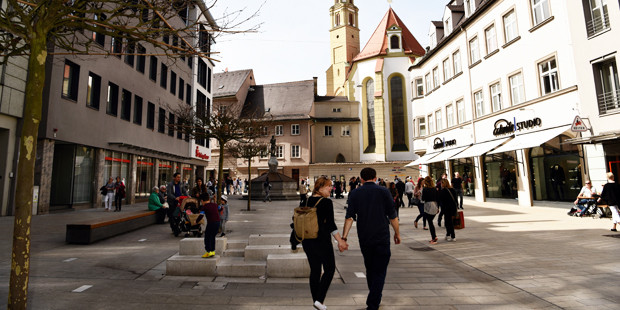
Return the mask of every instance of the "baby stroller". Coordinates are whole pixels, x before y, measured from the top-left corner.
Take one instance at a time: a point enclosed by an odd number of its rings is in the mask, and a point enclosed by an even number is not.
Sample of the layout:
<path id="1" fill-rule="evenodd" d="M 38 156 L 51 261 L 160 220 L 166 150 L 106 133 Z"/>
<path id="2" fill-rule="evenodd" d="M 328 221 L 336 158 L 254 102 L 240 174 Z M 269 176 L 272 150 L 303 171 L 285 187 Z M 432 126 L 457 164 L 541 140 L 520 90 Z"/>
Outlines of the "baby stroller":
<path id="1" fill-rule="evenodd" d="M 196 199 L 192 198 L 186 198 L 181 201 L 180 207 L 180 219 L 178 223 L 178 230 L 185 233 L 185 237 L 189 237 L 191 233 L 195 237 L 202 237 L 202 225 L 204 222 L 204 214 L 199 214 L 199 203 Z"/>

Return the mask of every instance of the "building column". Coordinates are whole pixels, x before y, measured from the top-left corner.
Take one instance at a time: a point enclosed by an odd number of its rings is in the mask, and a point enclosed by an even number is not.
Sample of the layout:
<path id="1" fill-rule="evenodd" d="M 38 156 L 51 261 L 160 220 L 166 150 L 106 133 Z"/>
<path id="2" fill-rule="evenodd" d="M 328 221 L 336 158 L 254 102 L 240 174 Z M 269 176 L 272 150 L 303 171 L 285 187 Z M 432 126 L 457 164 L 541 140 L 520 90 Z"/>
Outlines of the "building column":
<path id="1" fill-rule="evenodd" d="M 158 187 L 166 184 L 158 184 L 159 182 L 159 166 L 160 162 L 159 159 L 155 158 L 154 157 L 153 164 L 153 177 L 155 181 L 155 186 L 159 186 Z"/>
<path id="2" fill-rule="evenodd" d="M 606 162 L 604 149 L 603 144 L 599 144 L 583 145 L 584 153 L 584 162 L 588 163 L 586 164 L 585 177 L 583 180 L 590 179 L 594 188 L 595 186 L 598 192 L 602 191 L 602 186 L 607 183 L 606 174 L 608 167 L 606 167 Z"/>
<path id="3" fill-rule="evenodd" d="M 125 204 L 134 204 L 136 200 L 135 195 L 137 179 L 137 156 L 133 154 L 130 154 L 129 174 L 126 186 L 126 193 Z"/>
<path id="4" fill-rule="evenodd" d="M 94 185 L 94 192 L 95 194 L 93 198 L 93 203 L 92 208 L 97 208 L 101 206 L 103 201 L 103 197 L 100 193 L 99 188 L 105 185 L 107 180 L 104 180 L 105 160 L 105 149 L 101 149 L 97 148 L 95 152 L 95 166 L 93 179 Z"/>
<path id="5" fill-rule="evenodd" d="M 475 184 L 475 190 L 474 188 L 475 196 L 475 200 L 478 202 L 485 202 L 486 198 L 484 184 L 485 180 L 484 179 L 484 168 L 482 165 L 482 157 L 478 156 L 473 157 L 474 161 Z"/>
<path id="6" fill-rule="evenodd" d="M 37 214 L 48 214 L 49 210 L 51 194 L 51 189 L 52 173 L 54 153 L 54 149 L 55 141 L 47 139 L 42 139 L 37 142 L 37 157 L 35 165 L 35 185 L 39 186 L 39 195 L 38 210 Z"/>
<path id="7" fill-rule="evenodd" d="M 518 174 L 517 178 L 518 192 L 518 202 L 519 206 L 529 207 L 533 206 L 533 202 L 532 185 L 530 177 L 531 176 L 530 169 L 529 155 L 529 151 L 523 150 L 517 150 L 516 153 L 517 158 Z"/>

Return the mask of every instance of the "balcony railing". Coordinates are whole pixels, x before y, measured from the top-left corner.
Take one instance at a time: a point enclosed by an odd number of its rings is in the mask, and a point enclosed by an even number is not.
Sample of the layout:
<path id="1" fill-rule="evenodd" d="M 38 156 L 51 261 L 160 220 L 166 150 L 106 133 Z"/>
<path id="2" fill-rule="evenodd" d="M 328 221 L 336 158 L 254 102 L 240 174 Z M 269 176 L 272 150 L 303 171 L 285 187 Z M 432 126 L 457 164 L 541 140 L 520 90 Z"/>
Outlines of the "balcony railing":
<path id="1" fill-rule="evenodd" d="M 613 112 L 620 112 L 620 91 L 611 91 L 613 92 L 608 92 L 598 95 L 598 102 L 600 116 L 606 114 Z"/>
<path id="2" fill-rule="evenodd" d="M 610 28 L 608 13 L 604 13 L 603 16 L 591 19 L 590 21 L 587 21 L 587 29 L 588 37 L 591 37 L 600 33 Z"/>

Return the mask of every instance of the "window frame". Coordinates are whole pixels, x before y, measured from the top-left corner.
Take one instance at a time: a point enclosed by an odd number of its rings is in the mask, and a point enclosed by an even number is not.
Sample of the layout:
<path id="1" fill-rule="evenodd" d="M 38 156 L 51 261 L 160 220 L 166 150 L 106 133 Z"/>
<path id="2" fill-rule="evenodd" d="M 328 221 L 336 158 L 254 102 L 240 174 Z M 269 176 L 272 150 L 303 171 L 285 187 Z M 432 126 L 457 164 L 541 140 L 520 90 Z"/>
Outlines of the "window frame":
<path id="1" fill-rule="evenodd" d="M 498 50 L 499 48 L 497 37 L 497 33 L 495 25 L 495 23 L 492 24 L 485 28 L 484 32 L 485 38 L 485 43 L 487 55 L 488 55 Z"/>
<path id="2" fill-rule="evenodd" d="M 351 135 L 351 130 L 350 125 L 341 125 L 341 137 L 350 137 Z"/>
<path id="3" fill-rule="evenodd" d="M 453 75 L 456 75 L 462 73 L 462 66 L 460 49 L 459 49 L 452 53 L 453 72 L 454 70 Z M 458 73 L 457 70 L 457 66 L 458 68 Z"/>
<path id="4" fill-rule="evenodd" d="M 147 102 L 147 115 L 146 128 L 149 129 L 154 130 L 155 124 L 155 104 L 151 102 Z"/>
<path id="5" fill-rule="evenodd" d="M 101 77 L 93 72 L 89 72 L 89 75 L 87 83 L 87 87 L 86 106 L 93 109 L 98 110 L 100 106 L 101 90 Z"/>
<path id="6" fill-rule="evenodd" d="M 529 2 L 530 6 L 531 14 L 532 26 L 535 27 L 543 24 L 553 16 L 549 2 L 549 0 L 530 0 Z M 536 11 L 538 6 L 542 7 L 542 13 L 544 13 L 546 7 L 548 14 L 549 15 L 544 17 L 538 21 L 537 20 L 536 16 Z M 536 1 L 538 1 L 538 4 L 533 3 Z M 546 4 L 543 8 L 543 3 Z"/>
<path id="7" fill-rule="evenodd" d="M 65 59 L 63 70 L 63 77 L 61 91 L 61 98 L 77 102 L 78 98 L 79 90 L 80 65 L 77 64 L 69 60 Z"/>
<path id="8" fill-rule="evenodd" d="M 481 61 L 480 50 L 478 36 L 474 37 L 468 41 L 468 45 L 470 53 L 470 65 L 473 65 Z M 475 42 L 475 51 L 473 48 L 473 44 L 471 44 Z"/>
<path id="9" fill-rule="evenodd" d="M 118 116 L 118 112 L 120 91 L 120 87 L 114 83 L 108 81 L 108 85 L 106 99 L 106 114 L 116 117 Z"/>
<path id="10" fill-rule="evenodd" d="M 550 94 L 559 91 L 561 88 L 559 73 L 559 65 L 556 54 L 541 61 L 537 62 L 537 69 L 539 81 L 540 95 L 542 96 Z M 545 79 L 546 73 L 542 71 L 542 65 L 546 63 L 550 64 L 549 65 L 549 73 L 548 73 L 550 80 L 550 92 L 545 92 Z M 555 64 L 555 68 L 551 69 L 551 64 L 553 61 Z M 552 77 L 555 77 L 555 85 L 553 85 L 553 81 Z"/>
<path id="11" fill-rule="evenodd" d="M 522 103 L 526 101 L 526 97 L 525 90 L 524 80 L 522 71 L 516 71 L 518 72 L 514 72 L 508 76 L 508 83 L 510 95 L 511 105 L 517 105 Z M 522 96 L 521 100 L 518 102 L 515 101 L 515 92 L 514 90 L 515 88 L 513 84 L 513 78 L 518 77 L 516 76 L 520 76 L 520 88 L 519 86 L 520 91 L 518 96 L 520 97 Z"/>
<path id="12" fill-rule="evenodd" d="M 425 76 L 426 94 L 427 94 L 433 91 L 432 85 L 431 74 L 429 71 Z"/>
<path id="13" fill-rule="evenodd" d="M 284 135 L 283 130 L 283 125 L 275 125 L 275 130 L 274 128 L 275 136 L 282 136 Z"/>
<path id="14" fill-rule="evenodd" d="M 324 128 L 324 132 L 323 136 L 326 137 L 332 137 L 333 135 L 333 129 L 331 125 L 325 125 Z"/>
<path id="15" fill-rule="evenodd" d="M 446 82 L 451 79 L 453 75 L 452 75 L 451 71 L 450 62 L 450 57 L 446 57 L 442 62 L 443 68 L 444 82 Z"/>
<path id="16" fill-rule="evenodd" d="M 291 127 L 291 134 L 292 136 L 296 136 L 300 135 L 300 125 L 298 124 L 292 124 Z"/>
<path id="17" fill-rule="evenodd" d="M 512 8 L 502 16 L 503 29 L 504 39 L 505 44 L 506 44 L 515 40 L 519 37 L 518 21 L 517 19 L 516 12 L 514 8 Z M 511 37 L 508 36 L 509 32 L 509 26 L 510 26 L 512 25 L 511 29 L 514 28 L 514 35 L 515 36 Z M 507 23 L 507 18 L 510 14 L 512 17 L 512 23 L 510 24 Z"/>
<path id="18" fill-rule="evenodd" d="M 275 149 L 276 157 L 276 158 L 280 159 L 284 159 L 285 155 L 284 146 L 282 145 L 276 145 L 276 151 Z"/>
<path id="19" fill-rule="evenodd" d="M 428 135 L 434 134 L 436 131 L 434 117 L 434 113 L 432 113 L 427 115 L 427 123 Z"/>
<path id="20" fill-rule="evenodd" d="M 291 147 L 291 158 L 301 158 L 301 146 L 296 144 L 292 144 Z"/>
<path id="21" fill-rule="evenodd" d="M 160 68 L 160 87 L 167 89 L 168 81 L 168 66 L 166 65 L 162 62 Z"/>
<path id="22" fill-rule="evenodd" d="M 467 122 L 465 102 L 463 98 L 456 100 L 455 104 L 456 108 L 456 117 L 457 125 L 463 124 L 463 123 Z"/>
<path id="23" fill-rule="evenodd" d="M 486 115 L 486 111 L 484 98 L 484 94 L 482 90 L 483 89 L 479 89 L 475 91 L 474 91 L 472 96 L 474 101 L 474 106 L 476 110 L 476 117 L 479 118 L 485 115 Z"/>
<path id="24" fill-rule="evenodd" d="M 123 120 L 130 122 L 131 120 L 132 112 L 132 103 L 133 93 L 127 89 L 123 88 L 121 92 L 121 97 L 120 95 L 121 100 L 120 117 Z"/>
<path id="25" fill-rule="evenodd" d="M 432 69 L 433 88 L 434 89 L 438 88 L 440 86 L 440 82 L 439 75 L 438 66 L 437 66 Z"/>
<path id="26" fill-rule="evenodd" d="M 414 91 L 416 92 L 415 95 L 417 97 L 423 97 L 424 95 L 424 81 L 422 77 L 419 77 L 414 80 L 415 86 Z"/>
<path id="27" fill-rule="evenodd" d="M 417 137 L 422 137 L 427 135 L 427 131 L 426 120 L 424 117 L 417 117 L 417 125 L 416 127 L 418 131 L 417 132 Z M 424 127 L 423 129 L 421 128 Z"/>
<path id="28" fill-rule="evenodd" d="M 133 123 L 141 126 L 143 121 L 143 105 L 144 99 L 140 96 L 134 94 L 133 111 Z"/>
<path id="29" fill-rule="evenodd" d="M 447 104 L 445 109 L 446 111 L 446 121 L 447 127 L 445 128 L 450 128 L 456 125 L 456 120 L 454 108 L 454 104 L 452 103 L 448 104 Z"/>
<path id="30" fill-rule="evenodd" d="M 442 109 L 440 108 L 434 112 L 435 120 L 436 132 L 438 132 L 444 129 L 443 126 L 443 120 Z"/>
<path id="31" fill-rule="evenodd" d="M 502 111 L 505 107 L 503 106 L 502 93 L 501 83 L 498 79 L 498 81 L 495 81 L 489 85 L 489 96 L 491 104 L 491 108 L 492 112 Z"/>

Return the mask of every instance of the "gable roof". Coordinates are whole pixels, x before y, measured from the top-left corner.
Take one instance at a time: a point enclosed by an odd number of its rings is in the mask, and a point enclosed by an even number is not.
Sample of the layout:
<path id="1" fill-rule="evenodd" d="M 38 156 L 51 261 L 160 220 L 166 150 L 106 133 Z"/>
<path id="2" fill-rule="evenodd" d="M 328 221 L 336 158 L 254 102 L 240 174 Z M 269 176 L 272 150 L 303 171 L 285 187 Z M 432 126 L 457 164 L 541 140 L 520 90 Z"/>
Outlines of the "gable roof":
<path id="1" fill-rule="evenodd" d="M 246 99 L 241 116 L 246 117 L 260 115 L 268 109 L 274 120 L 295 119 L 308 119 L 315 99 L 314 92 L 314 80 L 261 85 L 256 85 L 251 88 Z"/>
<path id="2" fill-rule="evenodd" d="M 213 78 L 214 88 L 214 98 L 220 97 L 235 96 L 239 91 L 241 87 L 247 78 L 252 72 L 252 68 L 247 70 L 243 70 L 233 71 L 218 73 L 214 74 Z"/>
<path id="3" fill-rule="evenodd" d="M 425 51 L 402 21 L 396 14 L 392 8 L 390 8 L 381 21 L 366 45 L 363 49 L 353 60 L 353 62 L 381 55 L 387 55 L 386 49 L 389 47 L 389 42 L 387 36 L 387 29 L 393 25 L 396 25 L 402 29 L 402 43 L 405 54 L 409 54 L 417 56 L 423 56 Z"/>

